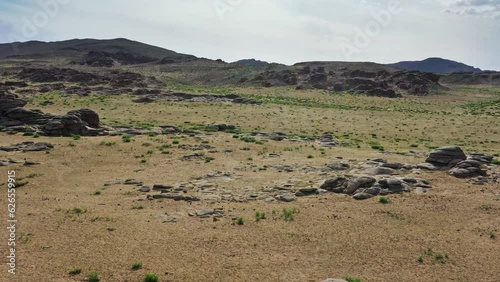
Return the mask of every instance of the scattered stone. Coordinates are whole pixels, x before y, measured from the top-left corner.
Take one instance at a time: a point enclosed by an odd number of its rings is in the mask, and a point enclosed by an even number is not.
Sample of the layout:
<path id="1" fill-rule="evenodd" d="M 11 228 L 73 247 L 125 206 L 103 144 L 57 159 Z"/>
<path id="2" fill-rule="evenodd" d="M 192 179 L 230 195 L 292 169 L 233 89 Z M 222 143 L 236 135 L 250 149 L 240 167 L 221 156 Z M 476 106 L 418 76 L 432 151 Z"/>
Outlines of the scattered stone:
<path id="1" fill-rule="evenodd" d="M 353 196 L 353 199 L 358 200 L 364 200 L 374 197 L 374 195 L 362 192 L 363 193 L 358 193 Z"/>
<path id="2" fill-rule="evenodd" d="M 404 164 L 398 163 L 384 163 L 380 166 L 388 168 L 390 168 L 395 170 L 399 170 L 403 168 L 404 166 Z"/>
<path id="3" fill-rule="evenodd" d="M 168 199 L 176 201 L 196 202 L 200 201 L 200 198 L 193 196 L 189 196 L 180 194 L 172 193 L 161 193 L 163 194 L 150 195 L 147 197 L 151 196 L 152 199 Z"/>
<path id="4" fill-rule="evenodd" d="M 373 167 L 375 168 L 370 168 L 364 171 L 364 174 L 373 175 L 391 175 L 395 173 L 395 170 L 387 167 Z"/>
<path id="5" fill-rule="evenodd" d="M 13 144 L 8 146 L 0 146 L 0 151 L 12 152 L 17 151 L 29 152 L 42 151 L 49 150 L 55 147 L 54 146 L 54 145 L 44 142 L 35 143 L 31 141 L 28 141 L 17 144 Z"/>
<path id="6" fill-rule="evenodd" d="M 135 179 L 128 179 L 122 184 L 129 185 L 135 185 L 139 186 L 143 184 L 143 182 Z"/>
<path id="7" fill-rule="evenodd" d="M 346 163 L 329 163 L 331 164 L 327 164 L 327 167 L 332 170 L 337 171 L 344 171 L 350 169 L 350 165 Z"/>
<path id="8" fill-rule="evenodd" d="M 298 191 L 295 195 L 295 196 L 300 197 L 314 195 L 318 194 L 318 188 L 308 187 L 310 188 L 303 188 Z"/>
<path id="9" fill-rule="evenodd" d="M 140 192 L 147 193 L 151 191 L 151 188 L 146 186 L 144 186 L 139 189 Z"/>
<path id="10" fill-rule="evenodd" d="M 278 200 L 285 202 L 292 202 L 296 200 L 296 196 L 292 194 L 286 194 L 284 195 L 280 195 L 278 196 Z"/>
<path id="11" fill-rule="evenodd" d="M 54 148 L 54 145 L 44 142 L 38 142 L 40 143 L 35 143 L 32 145 L 22 148 L 22 151 L 26 152 L 39 151 L 45 151 Z"/>
<path id="12" fill-rule="evenodd" d="M 125 183 L 121 180 L 118 179 L 110 181 L 104 183 L 104 186 L 110 186 L 122 184 Z"/>
<path id="13" fill-rule="evenodd" d="M 39 162 L 29 161 L 25 161 L 23 165 L 26 166 L 30 166 L 37 165 L 41 164 Z"/>
<path id="14" fill-rule="evenodd" d="M 171 190 L 175 187 L 168 185 L 153 185 L 153 188 L 151 188 L 155 191 L 162 191 Z"/>

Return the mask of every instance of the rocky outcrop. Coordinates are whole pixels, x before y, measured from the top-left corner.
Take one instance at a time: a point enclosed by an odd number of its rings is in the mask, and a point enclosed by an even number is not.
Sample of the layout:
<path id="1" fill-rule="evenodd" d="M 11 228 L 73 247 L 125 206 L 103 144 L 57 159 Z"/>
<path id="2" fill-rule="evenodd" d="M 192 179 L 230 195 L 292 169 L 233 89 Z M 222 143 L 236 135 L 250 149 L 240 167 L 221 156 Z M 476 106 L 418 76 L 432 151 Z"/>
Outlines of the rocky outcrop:
<path id="1" fill-rule="evenodd" d="M 419 163 L 418 168 L 429 170 L 447 170 L 453 167 L 460 162 L 465 160 L 468 158 L 460 147 L 443 147 L 434 150 L 431 152 L 426 160 L 426 163 L 420 164 Z"/>
<path id="2" fill-rule="evenodd" d="M 97 135 L 103 132 L 100 128 L 100 120 L 98 114 L 92 110 L 88 109 L 82 109 L 68 112 L 65 116 L 55 116 L 50 114 L 44 113 L 40 110 L 22 108 L 28 103 L 14 94 L 0 93 L 0 125 L 7 130 L 18 131 L 20 127 L 29 126 L 31 132 L 38 132 L 50 136 L 92 135 Z"/>
<path id="3" fill-rule="evenodd" d="M 199 94 L 191 94 L 178 92 L 174 92 L 158 93 L 154 92 L 154 94 L 143 95 L 139 98 L 132 101 L 138 103 L 149 103 L 157 101 L 182 102 L 214 103 L 224 103 L 247 104 L 258 105 L 262 103 L 233 94 L 223 95 Z"/>
<path id="4" fill-rule="evenodd" d="M 458 163 L 454 168 L 450 169 L 449 173 L 453 176 L 459 178 L 468 178 L 480 176 L 485 176 L 486 172 L 485 171 L 481 169 L 482 164 L 480 161 L 474 160 L 466 160 Z"/>

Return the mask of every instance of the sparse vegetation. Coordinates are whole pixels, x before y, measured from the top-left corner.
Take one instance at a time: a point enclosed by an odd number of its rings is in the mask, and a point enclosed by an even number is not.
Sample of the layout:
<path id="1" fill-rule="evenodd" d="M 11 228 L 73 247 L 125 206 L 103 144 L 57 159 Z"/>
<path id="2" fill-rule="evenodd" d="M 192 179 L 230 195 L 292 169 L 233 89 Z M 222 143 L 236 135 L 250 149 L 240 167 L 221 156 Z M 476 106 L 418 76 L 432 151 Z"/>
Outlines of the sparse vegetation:
<path id="1" fill-rule="evenodd" d="M 78 214 L 83 214 L 87 212 L 87 209 L 82 208 L 78 207 L 74 207 L 70 209 L 69 208 L 68 213 L 75 214 L 80 215 Z"/>
<path id="2" fill-rule="evenodd" d="M 292 208 L 284 208 L 282 212 L 282 216 L 285 221 L 293 221 L 295 217 L 295 213 L 296 214 L 300 211 L 296 208 L 294 207 Z"/>
<path id="3" fill-rule="evenodd" d="M 257 211 L 255 215 L 256 220 L 258 223 L 258 221 L 266 219 L 266 214 L 265 212 L 261 212 Z"/>
<path id="4" fill-rule="evenodd" d="M 132 137 L 131 136 L 126 134 L 127 135 L 123 135 L 122 137 L 122 141 L 125 143 L 130 143 L 132 141 Z"/>
<path id="5" fill-rule="evenodd" d="M 141 269 L 142 267 L 142 263 L 140 262 L 134 262 L 132 265 L 132 270 L 136 270 L 134 271 Z"/>
<path id="6" fill-rule="evenodd" d="M 237 217 L 234 221 L 233 223 L 237 225 L 244 225 L 245 221 L 243 217 Z"/>
<path id="7" fill-rule="evenodd" d="M 153 273 L 149 273 L 147 274 L 146 274 L 143 280 L 143 282 L 158 282 L 159 280 L 159 276 L 157 274 Z"/>
<path id="8" fill-rule="evenodd" d="M 72 275 L 72 276 L 81 274 L 82 270 L 82 268 L 78 267 L 73 267 L 75 268 L 71 268 L 68 273 L 70 274 L 68 275 Z"/>
<path id="9" fill-rule="evenodd" d="M 389 198 L 385 196 L 382 196 L 379 198 L 379 202 L 383 204 L 387 204 L 390 203 L 390 199 Z"/>
<path id="10" fill-rule="evenodd" d="M 87 281 L 90 282 L 98 282 L 100 281 L 100 277 L 98 273 L 96 272 L 90 272 L 87 276 Z"/>

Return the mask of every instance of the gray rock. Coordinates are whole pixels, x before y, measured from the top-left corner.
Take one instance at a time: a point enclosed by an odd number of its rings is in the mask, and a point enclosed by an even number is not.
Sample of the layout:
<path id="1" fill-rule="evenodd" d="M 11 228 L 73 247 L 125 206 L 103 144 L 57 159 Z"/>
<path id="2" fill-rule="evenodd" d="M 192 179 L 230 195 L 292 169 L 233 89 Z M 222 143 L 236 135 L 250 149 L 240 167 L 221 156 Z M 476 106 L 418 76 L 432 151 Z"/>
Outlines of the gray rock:
<path id="1" fill-rule="evenodd" d="M 286 202 L 292 202 L 296 200 L 296 196 L 291 194 L 286 194 L 284 195 L 280 195 L 278 199 L 281 201 Z"/>
<path id="2" fill-rule="evenodd" d="M 414 178 L 410 177 L 406 177 L 402 180 L 405 182 L 410 183 L 415 183 L 419 182 Z"/>
<path id="3" fill-rule="evenodd" d="M 330 279 L 327 279 L 321 282 L 347 282 L 346 280 L 342 279 L 328 278 Z"/>
<path id="4" fill-rule="evenodd" d="M 474 153 L 470 155 L 468 159 L 473 160 L 479 161 L 480 162 L 484 164 L 488 164 L 492 162 L 493 160 L 493 156 L 483 153 Z"/>
<path id="5" fill-rule="evenodd" d="M 327 165 L 328 168 L 335 171 L 342 171 L 350 169 L 350 165 L 346 163 L 332 163 Z"/>
<path id="6" fill-rule="evenodd" d="M 146 186 L 144 186 L 139 189 L 140 192 L 147 193 L 151 191 L 151 188 Z"/>
<path id="7" fill-rule="evenodd" d="M 372 187 L 370 188 L 364 189 L 363 193 L 366 193 L 371 195 L 376 196 L 380 194 L 381 188 L 379 187 Z"/>
<path id="8" fill-rule="evenodd" d="M 360 200 L 364 200 L 374 197 L 374 195 L 362 192 L 363 193 L 356 193 L 353 197 L 353 199 Z"/>
<path id="9" fill-rule="evenodd" d="M 174 188 L 175 187 L 168 185 L 153 185 L 153 188 L 151 188 L 155 191 L 157 191 L 170 190 Z"/>
<path id="10" fill-rule="evenodd" d="M 123 181 L 118 179 L 116 180 L 109 181 L 105 183 L 104 182 L 104 186 L 110 186 L 122 184 L 123 182 Z"/>
<path id="11" fill-rule="evenodd" d="M 298 197 L 305 196 L 314 195 L 318 194 L 318 188 L 309 187 L 307 188 L 303 188 L 298 191 L 298 192 L 294 195 Z"/>
<path id="12" fill-rule="evenodd" d="M 143 183 L 144 182 L 134 179 L 129 179 L 125 180 L 124 184 L 127 185 L 142 185 Z"/>
<path id="13" fill-rule="evenodd" d="M 437 166 L 446 166 L 450 165 L 450 163 L 456 160 L 466 160 L 467 158 L 465 154 L 461 148 L 459 147 L 443 147 L 434 150 L 430 153 L 428 158 L 426 160 L 427 163 L 435 164 Z"/>
<path id="14" fill-rule="evenodd" d="M 199 218 L 200 217 L 205 218 L 210 217 L 215 214 L 215 210 L 211 209 L 205 209 L 203 210 L 197 211 L 196 214 Z"/>
<path id="15" fill-rule="evenodd" d="M 486 174 L 486 172 L 481 169 L 482 164 L 480 161 L 474 160 L 467 160 L 460 162 L 453 168 L 449 171 L 450 174 L 455 177 L 460 178 L 468 178 L 487 175 Z"/>
<path id="16" fill-rule="evenodd" d="M 376 179 L 372 177 L 366 176 L 362 176 L 352 180 L 348 181 L 347 186 L 344 191 L 344 193 L 349 194 L 353 194 L 360 188 L 369 188 L 373 186 L 376 182 Z"/>
<path id="17" fill-rule="evenodd" d="M 426 193 L 428 191 L 424 188 L 422 187 L 418 187 L 415 189 L 415 193 L 418 195 L 421 195 Z"/>
<path id="18" fill-rule="evenodd" d="M 384 163 L 380 166 L 390 168 L 395 170 L 399 170 L 403 168 L 404 166 L 403 164 L 399 163 Z"/>
<path id="19" fill-rule="evenodd" d="M 417 167 L 419 169 L 434 171 L 439 170 L 443 167 L 442 166 L 438 166 L 434 164 L 430 163 L 420 163 L 422 164 L 418 164 Z"/>
<path id="20" fill-rule="evenodd" d="M 48 150 L 54 148 L 54 147 L 52 144 L 44 142 L 38 142 L 40 143 L 36 143 L 30 146 L 28 146 L 24 148 L 22 148 L 22 151 L 26 152 L 39 151 L 43 151 Z"/>
<path id="21" fill-rule="evenodd" d="M 343 177 L 337 177 L 337 178 L 325 180 L 325 182 L 319 187 L 322 189 L 329 190 L 327 191 L 332 191 L 335 189 L 339 188 L 342 189 L 338 192 L 340 193 L 344 188 L 344 184 L 347 182 L 347 178 Z"/>
<path id="22" fill-rule="evenodd" d="M 396 172 L 394 171 L 396 170 L 386 167 L 373 167 L 375 168 L 370 168 L 364 171 L 365 174 L 372 175 L 391 175 Z"/>

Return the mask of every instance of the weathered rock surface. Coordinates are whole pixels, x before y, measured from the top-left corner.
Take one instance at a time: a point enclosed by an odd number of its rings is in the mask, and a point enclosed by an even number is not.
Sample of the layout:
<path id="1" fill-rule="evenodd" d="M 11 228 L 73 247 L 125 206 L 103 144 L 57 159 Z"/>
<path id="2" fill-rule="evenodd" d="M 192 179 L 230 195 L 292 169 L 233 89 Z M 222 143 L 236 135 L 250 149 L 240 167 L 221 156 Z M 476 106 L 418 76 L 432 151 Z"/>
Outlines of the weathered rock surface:
<path id="1" fill-rule="evenodd" d="M 92 110 L 88 109 L 82 109 L 68 112 L 65 116 L 54 116 L 35 109 L 33 110 L 22 108 L 26 105 L 26 101 L 20 99 L 15 95 L 3 93 L 0 92 L 0 125 L 6 127 L 7 130 L 19 130 L 19 126 L 23 126 L 27 125 L 33 127 L 28 131 L 35 132 L 39 132 L 45 135 L 52 136 L 90 135 L 98 135 L 104 133 L 104 130 L 99 130 L 100 122 L 98 114 Z"/>
<path id="2" fill-rule="evenodd" d="M 486 172 L 485 171 L 481 169 L 482 164 L 480 161 L 474 160 L 470 159 L 472 160 L 467 160 L 459 162 L 454 168 L 450 169 L 449 173 L 453 176 L 457 177 L 458 178 L 468 178 L 480 176 L 485 176 Z"/>
<path id="3" fill-rule="evenodd" d="M 429 156 L 426 160 L 427 163 L 430 163 L 436 166 L 440 166 L 445 167 L 450 165 L 454 165 L 459 162 L 467 159 L 467 157 L 463 151 L 460 147 L 442 147 L 432 151 Z"/>

